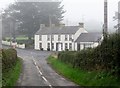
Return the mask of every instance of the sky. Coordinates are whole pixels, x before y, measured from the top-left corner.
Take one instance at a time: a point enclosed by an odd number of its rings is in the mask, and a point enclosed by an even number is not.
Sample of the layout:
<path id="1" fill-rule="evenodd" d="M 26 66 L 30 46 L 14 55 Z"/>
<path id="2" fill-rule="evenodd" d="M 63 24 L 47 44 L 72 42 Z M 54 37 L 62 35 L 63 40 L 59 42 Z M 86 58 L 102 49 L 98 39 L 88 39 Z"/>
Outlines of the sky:
<path id="1" fill-rule="evenodd" d="M 64 20 L 63 22 L 67 25 L 78 25 L 79 22 L 84 22 L 86 30 L 93 32 L 99 32 L 97 31 L 101 32 L 102 30 L 103 21 L 104 17 L 104 0 L 62 0 L 62 5 L 64 5 L 64 9 L 66 12 L 64 15 Z M 113 21 L 113 17 L 118 8 L 118 1 L 120 1 L 120 0 L 108 0 L 108 15 L 109 21 L 108 19 L 109 32 L 115 31 L 116 30 L 112 27 L 116 24 L 116 21 Z M 3 8 L 7 7 L 9 4 L 10 3 L 11 3 L 15 0 L 0 0 L 0 9 Z"/>

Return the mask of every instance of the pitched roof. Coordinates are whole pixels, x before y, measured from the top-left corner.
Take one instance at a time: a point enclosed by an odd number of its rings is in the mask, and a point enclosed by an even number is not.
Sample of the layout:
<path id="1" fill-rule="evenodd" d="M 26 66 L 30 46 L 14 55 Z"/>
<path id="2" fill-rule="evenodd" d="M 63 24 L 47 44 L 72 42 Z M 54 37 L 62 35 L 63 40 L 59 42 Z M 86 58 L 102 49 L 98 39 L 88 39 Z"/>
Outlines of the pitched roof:
<path id="1" fill-rule="evenodd" d="M 55 34 L 75 34 L 76 32 L 79 28 L 79 26 L 65 26 L 61 27 L 50 27 L 52 28 L 48 27 L 44 27 L 44 28 L 37 31 L 36 35 L 42 35 Z"/>
<path id="2" fill-rule="evenodd" d="M 101 39 L 102 38 L 102 34 L 100 33 L 82 33 L 77 39 L 75 42 L 98 42 L 100 38 Z"/>

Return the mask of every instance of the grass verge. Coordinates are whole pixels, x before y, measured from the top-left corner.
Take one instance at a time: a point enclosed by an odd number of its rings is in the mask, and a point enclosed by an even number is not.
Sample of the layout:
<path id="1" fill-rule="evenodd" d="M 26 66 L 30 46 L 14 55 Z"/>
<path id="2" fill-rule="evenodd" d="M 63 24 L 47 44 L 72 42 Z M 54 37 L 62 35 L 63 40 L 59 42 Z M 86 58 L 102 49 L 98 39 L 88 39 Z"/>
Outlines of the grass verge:
<path id="1" fill-rule="evenodd" d="M 2 80 L 2 86 L 15 86 L 16 83 L 20 75 L 22 67 L 22 62 L 21 58 L 18 58 L 16 65 L 7 72 L 1 74 L 3 74 L 3 76 L 2 76 L 4 80 Z"/>
<path id="2" fill-rule="evenodd" d="M 120 79 L 117 78 L 110 75 L 110 74 L 103 72 L 97 72 L 93 71 L 95 72 L 90 72 L 74 68 L 71 67 L 71 66 L 64 63 L 58 60 L 58 59 L 51 56 L 47 59 L 48 62 L 52 67 L 54 69 L 60 74 L 74 82 L 79 85 L 84 86 L 94 86 L 94 88 L 97 87 L 97 88 L 102 86 L 106 87 L 105 86 L 108 88 L 108 86 L 112 86 L 109 88 L 120 88 L 119 83 L 120 85 Z"/>

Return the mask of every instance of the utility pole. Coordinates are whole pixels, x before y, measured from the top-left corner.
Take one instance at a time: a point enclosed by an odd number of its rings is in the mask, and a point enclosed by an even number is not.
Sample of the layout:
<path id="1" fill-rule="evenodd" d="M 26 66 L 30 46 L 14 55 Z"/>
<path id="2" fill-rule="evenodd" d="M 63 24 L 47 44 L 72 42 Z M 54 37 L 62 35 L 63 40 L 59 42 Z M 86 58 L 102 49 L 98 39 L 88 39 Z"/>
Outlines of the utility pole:
<path id="1" fill-rule="evenodd" d="M 120 0 L 118 3 L 118 33 L 120 33 Z"/>
<path id="2" fill-rule="evenodd" d="M 104 0 L 104 29 L 103 33 L 104 37 L 107 37 L 108 31 L 108 1 L 106 0 Z"/>
<path id="3" fill-rule="evenodd" d="M 52 25 L 51 16 L 49 14 L 49 25 L 51 32 L 51 52 L 52 50 L 52 29 L 51 31 Z"/>

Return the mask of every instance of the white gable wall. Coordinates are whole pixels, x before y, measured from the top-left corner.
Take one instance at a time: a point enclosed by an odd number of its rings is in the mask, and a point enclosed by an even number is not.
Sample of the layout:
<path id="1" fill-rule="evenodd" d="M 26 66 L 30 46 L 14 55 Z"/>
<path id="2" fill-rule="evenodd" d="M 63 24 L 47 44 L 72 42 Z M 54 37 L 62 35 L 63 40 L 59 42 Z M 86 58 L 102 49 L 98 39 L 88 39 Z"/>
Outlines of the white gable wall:
<path id="1" fill-rule="evenodd" d="M 81 33 L 89 33 L 83 28 L 79 28 L 79 30 L 75 33 L 74 37 L 74 41 L 79 37 Z"/>
<path id="2" fill-rule="evenodd" d="M 39 50 L 40 50 L 39 47 L 39 35 L 35 35 L 34 37 L 34 41 L 35 45 L 34 44 L 34 49 Z"/>

